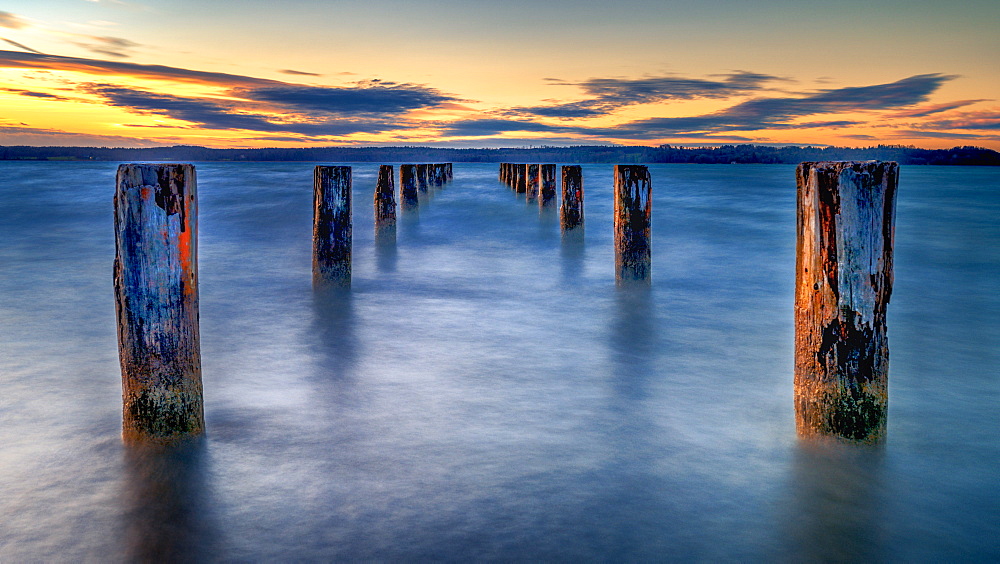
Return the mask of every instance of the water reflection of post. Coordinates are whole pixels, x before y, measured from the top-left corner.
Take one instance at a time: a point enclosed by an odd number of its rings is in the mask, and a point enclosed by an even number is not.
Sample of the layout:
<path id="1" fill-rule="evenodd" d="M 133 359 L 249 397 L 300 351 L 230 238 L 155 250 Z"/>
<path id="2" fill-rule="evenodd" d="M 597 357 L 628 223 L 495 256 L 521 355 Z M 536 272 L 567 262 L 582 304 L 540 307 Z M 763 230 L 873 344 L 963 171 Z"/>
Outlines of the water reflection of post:
<path id="1" fill-rule="evenodd" d="M 792 482 L 792 499 L 783 537 L 788 544 L 785 548 L 788 562 L 871 562 L 884 560 L 881 504 L 883 451 L 881 447 L 844 444 L 831 440 L 801 438 L 795 453 Z"/>
<path id="2" fill-rule="evenodd" d="M 355 328 L 355 318 L 352 292 L 339 288 L 325 288 L 314 291 L 314 327 L 313 331 L 318 343 L 320 371 L 339 379 L 347 377 L 352 373 L 357 361 L 358 343 Z"/>
<path id="3" fill-rule="evenodd" d="M 125 517 L 124 560 L 130 562 L 184 562 L 212 560 L 218 532 L 212 507 L 213 503 L 205 478 L 209 475 L 205 439 L 197 439 L 174 446 L 166 447 L 131 445 L 124 450 L 125 478 Z"/>
<path id="4" fill-rule="evenodd" d="M 636 398 L 643 396 L 641 385 L 652 371 L 652 360 L 656 355 L 656 326 L 650 286 L 642 285 L 632 285 L 618 288 L 615 297 L 616 310 L 609 341 L 611 346 L 615 383 L 619 390 L 625 392 L 625 397 Z"/>

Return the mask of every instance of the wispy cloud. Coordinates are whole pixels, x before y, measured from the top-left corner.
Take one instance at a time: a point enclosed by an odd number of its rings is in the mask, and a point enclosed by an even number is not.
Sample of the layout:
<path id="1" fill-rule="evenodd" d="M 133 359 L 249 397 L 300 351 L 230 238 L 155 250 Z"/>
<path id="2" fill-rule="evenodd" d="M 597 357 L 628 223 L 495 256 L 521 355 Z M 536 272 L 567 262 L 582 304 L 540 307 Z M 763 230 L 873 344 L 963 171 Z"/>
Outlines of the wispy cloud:
<path id="1" fill-rule="evenodd" d="M 290 75 L 303 76 L 322 76 L 321 74 L 309 72 L 290 69 L 282 69 L 277 72 Z"/>
<path id="2" fill-rule="evenodd" d="M 9 12 L 4 11 L 0 11 L 0 27 L 11 29 L 21 29 L 29 26 L 28 22 L 22 18 Z"/>
<path id="3" fill-rule="evenodd" d="M 0 37 L 0 41 L 1 40 L 13 46 L 24 50 L 33 53 L 37 54 L 44 55 L 44 53 L 34 49 L 15 41 L 5 38 Z"/>

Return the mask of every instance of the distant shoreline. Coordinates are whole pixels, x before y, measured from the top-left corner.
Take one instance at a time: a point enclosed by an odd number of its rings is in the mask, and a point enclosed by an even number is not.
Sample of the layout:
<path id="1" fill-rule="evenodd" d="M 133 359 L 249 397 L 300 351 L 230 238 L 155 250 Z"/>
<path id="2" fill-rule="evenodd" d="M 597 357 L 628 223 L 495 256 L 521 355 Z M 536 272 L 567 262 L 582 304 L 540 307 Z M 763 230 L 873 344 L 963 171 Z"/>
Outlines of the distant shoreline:
<path id="1" fill-rule="evenodd" d="M 935 165 L 1000 166 L 1000 153 L 986 148 L 966 146 L 943 149 L 924 149 L 910 146 L 884 145 L 863 148 L 796 146 L 777 147 L 747 144 L 712 147 L 642 146 L 585 146 L 518 148 L 443 148 L 406 146 L 396 147 L 349 147 L 228 149 L 216 149 L 193 146 L 135 148 L 0 146 L 0 160 L 11 161 L 188 161 L 231 162 L 461 162 L 478 163 L 521 162 L 545 162 L 594 164 L 665 163 L 722 164 L 795 164 L 806 161 L 845 160 L 878 160 L 895 161 L 904 165 Z"/>

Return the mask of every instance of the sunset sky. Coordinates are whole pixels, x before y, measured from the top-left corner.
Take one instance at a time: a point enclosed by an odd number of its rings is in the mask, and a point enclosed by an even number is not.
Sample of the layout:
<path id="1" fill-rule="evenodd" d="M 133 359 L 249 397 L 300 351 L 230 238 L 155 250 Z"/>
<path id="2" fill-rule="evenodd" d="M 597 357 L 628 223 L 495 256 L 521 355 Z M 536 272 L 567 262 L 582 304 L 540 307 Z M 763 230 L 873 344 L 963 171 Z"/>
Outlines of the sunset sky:
<path id="1" fill-rule="evenodd" d="M 923 1 L 675 0 L 490 0 L 17 0 L 0 3 L 0 145 L 144 146 L 185 144 L 215 147 L 295 147 L 341 145 L 415 145 L 472 147 L 601 144 L 626 145 L 764 143 L 862 146 L 902 144 L 939 148 L 966 144 L 1000 149 L 1000 0 Z"/>

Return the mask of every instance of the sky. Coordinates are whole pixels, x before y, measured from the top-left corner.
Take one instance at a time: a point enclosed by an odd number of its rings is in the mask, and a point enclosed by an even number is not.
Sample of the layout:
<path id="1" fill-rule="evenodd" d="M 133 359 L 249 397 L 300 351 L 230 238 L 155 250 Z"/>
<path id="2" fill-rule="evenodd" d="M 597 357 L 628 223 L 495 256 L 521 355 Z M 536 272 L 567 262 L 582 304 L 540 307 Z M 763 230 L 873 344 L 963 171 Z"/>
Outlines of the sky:
<path id="1" fill-rule="evenodd" d="M 603 0 L 0 0 L 0 145 L 283 147 L 354 145 L 493 147 L 613 144 L 630 145 L 720 145 L 738 143 L 859 146 L 898 144 L 932 148 L 972 145 L 1000 149 L 1000 1 L 837 0 Z"/>

